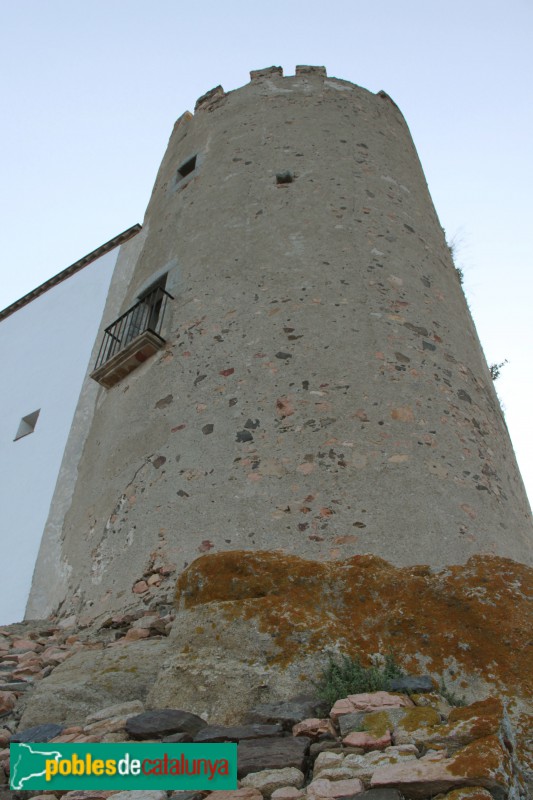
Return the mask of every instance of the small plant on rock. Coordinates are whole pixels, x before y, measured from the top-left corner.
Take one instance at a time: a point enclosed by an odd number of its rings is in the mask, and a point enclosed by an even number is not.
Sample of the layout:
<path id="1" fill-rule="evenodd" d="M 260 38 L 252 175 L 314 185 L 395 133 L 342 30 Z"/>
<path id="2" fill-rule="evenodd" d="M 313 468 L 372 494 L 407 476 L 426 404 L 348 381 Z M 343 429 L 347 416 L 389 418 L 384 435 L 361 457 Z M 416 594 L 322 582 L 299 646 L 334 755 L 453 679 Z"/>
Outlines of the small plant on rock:
<path id="1" fill-rule="evenodd" d="M 454 693 L 446 684 L 443 677 L 440 682 L 439 691 L 440 694 L 451 706 L 460 707 L 467 705 L 465 696 L 460 696 Z"/>
<path id="2" fill-rule="evenodd" d="M 451 239 L 446 241 L 447 246 L 461 286 L 464 282 L 464 273 L 463 268 L 459 266 L 457 258 L 458 254 L 458 251 L 463 249 L 464 241 L 463 237 L 460 233 L 456 233 Z"/>
<path id="3" fill-rule="evenodd" d="M 500 376 L 502 368 L 509 362 L 506 358 L 503 362 L 490 364 L 489 368 L 490 374 L 493 381 L 497 380 Z"/>
<path id="4" fill-rule="evenodd" d="M 394 654 L 390 653 L 383 658 L 373 659 L 370 667 L 364 667 L 359 656 L 352 658 L 345 654 L 335 659 L 329 654 L 329 662 L 324 670 L 320 679 L 315 685 L 320 697 L 332 705 L 340 698 L 353 694 L 389 690 L 392 679 L 405 676 L 403 672 L 397 663 Z"/>

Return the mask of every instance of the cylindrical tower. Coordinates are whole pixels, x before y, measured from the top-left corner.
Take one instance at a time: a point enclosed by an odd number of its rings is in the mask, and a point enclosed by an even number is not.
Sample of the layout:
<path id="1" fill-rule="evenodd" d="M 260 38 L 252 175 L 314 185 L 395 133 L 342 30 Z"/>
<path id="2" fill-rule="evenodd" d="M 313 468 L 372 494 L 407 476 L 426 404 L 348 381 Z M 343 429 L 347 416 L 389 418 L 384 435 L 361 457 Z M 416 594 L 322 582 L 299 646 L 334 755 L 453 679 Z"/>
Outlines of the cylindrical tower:
<path id="1" fill-rule="evenodd" d="M 278 549 L 319 560 L 372 552 L 400 565 L 462 563 L 473 553 L 491 553 L 531 563 L 531 514 L 495 391 L 409 131 L 399 109 L 383 91 L 375 95 L 344 80 L 327 78 L 324 68 L 298 67 L 294 77 L 284 77 L 278 67 L 254 72 L 250 84 L 227 94 L 219 87 L 199 100 L 194 115 L 186 113 L 176 123 L 147 209 L 140 246 L 133 241 L 129 266 L 133 271 L 121 306 L 124 312 L 162 285 L 170 295 L 160 331 L 165 347 L 109 388 L 101 388 L 62 535 L 61 554 L 65 610 L 92 604 L 95 613 L 129 604 L 133 591 L 151 592 L 137 581 L 156 587 L 174 563 L 178 572 L 202 552 L 243 549 Z"/>

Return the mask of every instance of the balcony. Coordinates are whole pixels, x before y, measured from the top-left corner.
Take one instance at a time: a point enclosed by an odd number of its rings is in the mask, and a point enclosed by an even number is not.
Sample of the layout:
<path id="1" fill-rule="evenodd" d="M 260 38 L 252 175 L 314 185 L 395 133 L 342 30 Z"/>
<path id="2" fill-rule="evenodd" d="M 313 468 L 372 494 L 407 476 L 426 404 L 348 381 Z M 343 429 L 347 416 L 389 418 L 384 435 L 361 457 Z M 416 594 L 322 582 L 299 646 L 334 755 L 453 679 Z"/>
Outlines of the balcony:
<path id="1" fill-rule="evenodd" d="M 160 285 L 149 292 L 114 322 L 106 328 L 95 366 L 90 377 L 106 388 L 111 388 L 164 346 L 165 341 L 161 334 L 168 298 L 173 299 Z"/>

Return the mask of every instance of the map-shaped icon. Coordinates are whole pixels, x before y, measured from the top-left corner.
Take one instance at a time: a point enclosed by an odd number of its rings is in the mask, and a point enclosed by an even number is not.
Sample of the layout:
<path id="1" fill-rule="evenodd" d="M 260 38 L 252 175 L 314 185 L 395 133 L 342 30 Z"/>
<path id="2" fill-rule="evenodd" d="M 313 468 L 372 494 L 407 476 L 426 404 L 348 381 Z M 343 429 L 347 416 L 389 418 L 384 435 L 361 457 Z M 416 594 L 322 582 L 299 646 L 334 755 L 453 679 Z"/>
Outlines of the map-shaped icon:
<path id="1" fill-rule="evenodd" d="M 59 751 L 46 749 L 46 745 L 19 743 L 11 746 L 11 753 L 12 757 L 10 770 L 11 774 L 10 786 L 12 790 L 24 790 L 30 788 L 45 788 L 45 784 L 46 762 L 52 760 L 58 761 L 62 756 Z M 38 785 L 33 786 L 28 784 L 35 779 L 41 779 Z"/>

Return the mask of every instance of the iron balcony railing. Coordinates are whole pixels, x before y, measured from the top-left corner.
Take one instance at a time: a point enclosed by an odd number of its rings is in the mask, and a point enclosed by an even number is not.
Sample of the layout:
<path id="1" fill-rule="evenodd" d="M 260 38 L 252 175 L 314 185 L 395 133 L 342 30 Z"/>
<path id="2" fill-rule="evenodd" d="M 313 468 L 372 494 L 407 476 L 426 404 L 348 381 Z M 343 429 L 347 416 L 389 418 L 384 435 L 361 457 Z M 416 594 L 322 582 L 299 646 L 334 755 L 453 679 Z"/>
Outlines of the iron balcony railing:
<path id="1" fill-rule="evenodd" d="M 95 366 L 96 370 L 129 345 L 137 337 L 148 330 L 159 336 L 161 331 L 168 299 L 173 299 L 171 295 L 161 287 L 157 287 L 145 296 L 123 314 L 114 322 L 105 329 L 104 337 L 99 351 Z"/>

